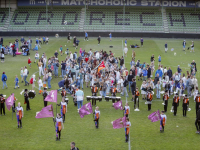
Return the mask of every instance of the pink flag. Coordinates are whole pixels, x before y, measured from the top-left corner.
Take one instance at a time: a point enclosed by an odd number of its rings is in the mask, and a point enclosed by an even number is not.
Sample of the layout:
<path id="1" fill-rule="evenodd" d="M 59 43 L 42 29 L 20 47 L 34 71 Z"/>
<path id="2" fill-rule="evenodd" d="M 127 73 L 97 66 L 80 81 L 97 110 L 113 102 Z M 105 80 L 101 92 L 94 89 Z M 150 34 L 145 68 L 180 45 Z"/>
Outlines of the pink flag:
<path id="1" fill-rule="evenodd" d="M 57 103 L 57 90 L 52 90 L 47 96 L 45 99 L 45 101 L 53 102 Z"/>
<path id="2" fill-rule="evenodd" d="M 88 115 L 92 113 L 93 113 L 91 102 L 88 103 L 82 106 L 79 110 L 80 117 L 82 118 L 86 115 Z"/>
<path id="3" fill-rule="evenodd" d="M 9 109 L 13 106 L 14 100 L 14 93 L 8 97 L 5 102 L 6 102 L 6 106 L 9 111 L 11 110 Z"/>
<path id="4" fill-rule="evenodd" d="M 51 105 L 53 104 L 49 105 L 43 108 L 42 109 L 40 112 L 37 112 L 35 118 L 41 118 L 54 117 L 53 110 L 53 105 Z"/>
<path id="5" fill-rule="evenodd" d="M 148 116 L 148 119 L 152 121 L 150 122 L 155 122 L 161 120 L 160 111 L 159 110 L 154 112 Z"/>
<path id="6" fill-rule="evenodd" d="M 126 116 L 123 117 L 118 119 L 112 122 L 113 126 L 113 130 L 114 129 L 124 128 L 126 125 Z"/>
<path id="7" fill-rule="evenodd" d="M 113 105 L 116 110 L 121 109 L 119 110 L 123 110 L 122 100 L 121 102 L 121 100 L 117 102 L 113 104 Z"/>

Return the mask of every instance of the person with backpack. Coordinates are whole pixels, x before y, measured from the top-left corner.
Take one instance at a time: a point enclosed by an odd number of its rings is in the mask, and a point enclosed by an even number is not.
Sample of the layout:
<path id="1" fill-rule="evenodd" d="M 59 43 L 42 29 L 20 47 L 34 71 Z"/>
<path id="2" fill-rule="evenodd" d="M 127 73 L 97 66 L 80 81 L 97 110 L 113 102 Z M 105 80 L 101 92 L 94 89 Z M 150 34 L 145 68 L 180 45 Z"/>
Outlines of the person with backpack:
<path id="1" fill-rule="evenodd" d="M 5 73 L 6 72 L 3 72 L 2 75 L 3 88 L 3 90 L 5 85 L 6 89 L 8 88 L 7 83 L 6 85 L 7 77 Z"/>

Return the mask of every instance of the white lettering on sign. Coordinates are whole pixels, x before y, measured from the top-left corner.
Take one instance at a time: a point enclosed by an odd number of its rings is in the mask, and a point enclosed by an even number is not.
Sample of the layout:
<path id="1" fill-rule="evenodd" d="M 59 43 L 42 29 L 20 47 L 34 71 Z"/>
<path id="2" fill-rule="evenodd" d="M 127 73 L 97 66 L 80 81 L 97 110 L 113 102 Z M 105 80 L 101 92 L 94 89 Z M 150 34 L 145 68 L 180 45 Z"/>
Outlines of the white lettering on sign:
<path id="1" fill-rule="evenodd" d="M 91 5 L 95 4 L 93 5 L 97 5 L 97 0 L 91 0 L 90 4 L 91 2 Z"/>
<path id="2" fill-rule="evenodd" d="M 112 0 L 106 0 L 106 5 L 112 5 Z"/>
<path id="3" fill-rule="evenodd" d="M 75 0 L 71 0 L 70 5 L 77 5 L 76 1 Z"/>
<path id="4" fill-rule="evenodd" d="M 30 1 L 30 5 L 34 5 L 35 4 L 35 0 L 30 0 L 29 3 Z"/>
<path id="5" fill-rule="evenodd" d="M 135 0 L 130 0 L 130 6 L 136 6 L 137 5 L 137 1 Z"/>
<path id="6" fill-rule="evenodd" d="M 113 5 L 120 5 L 120 0 L 113 0 Z"/>
<path id="7" fill-rule="evenodd" d="M 69 0 L 62 0 L 61 3 L 61 5 L 69 5 Z"/>
<path id="8" fill-rule="evenodd" d="M 105 0 L 98 0 L 98 5 L 105 5 Z"/>

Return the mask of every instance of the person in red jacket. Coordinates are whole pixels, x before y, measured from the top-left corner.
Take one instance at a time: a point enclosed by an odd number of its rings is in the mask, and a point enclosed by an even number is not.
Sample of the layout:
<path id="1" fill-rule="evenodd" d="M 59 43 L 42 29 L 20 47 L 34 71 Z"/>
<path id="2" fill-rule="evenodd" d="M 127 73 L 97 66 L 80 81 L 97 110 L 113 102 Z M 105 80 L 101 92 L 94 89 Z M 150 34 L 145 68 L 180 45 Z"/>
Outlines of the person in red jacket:
<path id="1" fill-rule="evenodd" d="M 28 64 L 30 67 L 31 69 L 31 60 L 29 56 L 28 60 Z"/>

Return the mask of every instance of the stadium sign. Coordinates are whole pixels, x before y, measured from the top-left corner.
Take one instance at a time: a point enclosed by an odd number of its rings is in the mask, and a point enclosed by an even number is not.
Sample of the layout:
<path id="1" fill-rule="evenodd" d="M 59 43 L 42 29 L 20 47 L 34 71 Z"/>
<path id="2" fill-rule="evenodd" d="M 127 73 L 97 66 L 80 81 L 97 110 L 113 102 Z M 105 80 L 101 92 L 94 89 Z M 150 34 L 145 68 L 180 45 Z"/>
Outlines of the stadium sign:
<path id="1" fill-rule="evenodd" d="M 46 6 L 47 3 L 47 5 L 60 6 L 84 6 L 85 4 L 89 6 L 123 6 L 125 3 L 125 6 L 139 6 L 158 7 L 162 7 L 160 6 L 169 7 L 195 7 L 195 0 L 185 1 L 187 0 L 18 0 L 18 6 Z M 196 1 L 196 7 L 200 7 L 200 1 Z"/>

